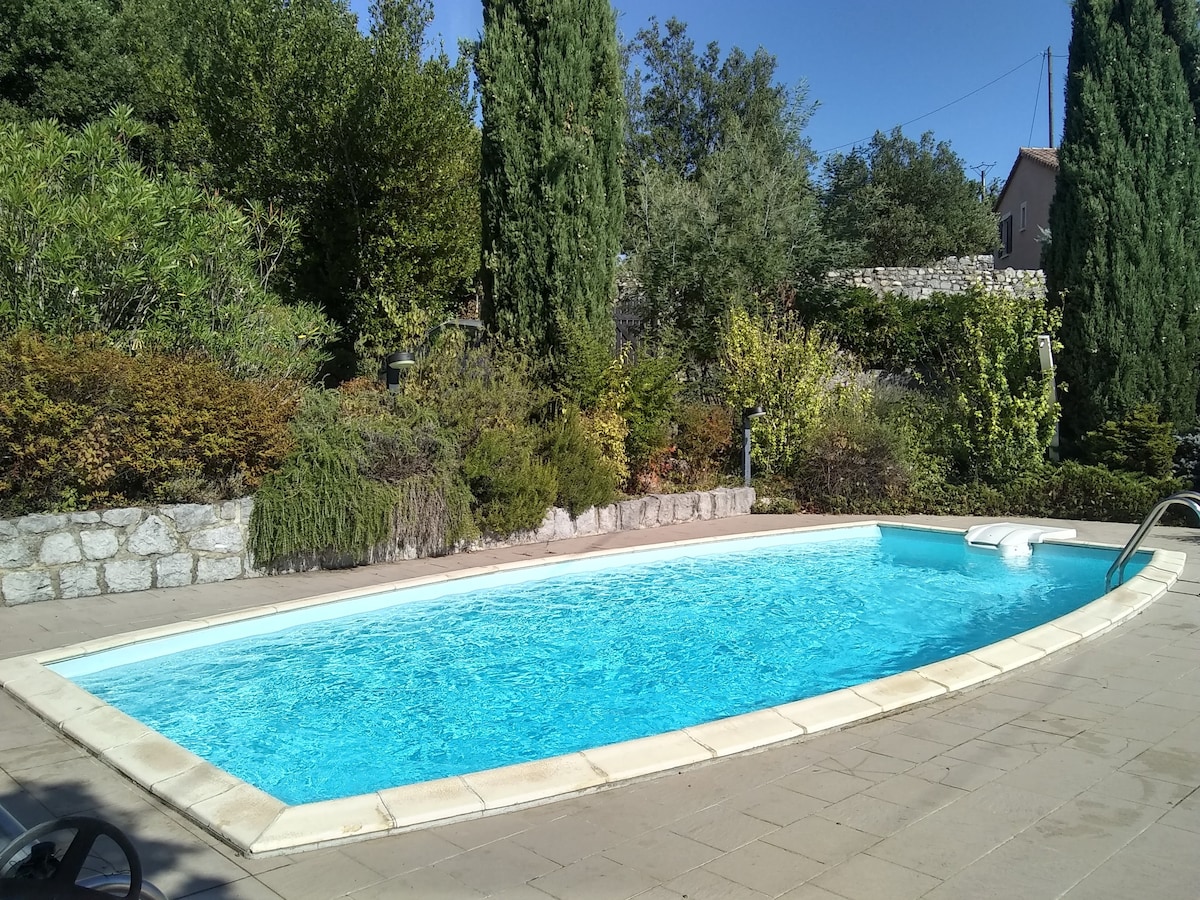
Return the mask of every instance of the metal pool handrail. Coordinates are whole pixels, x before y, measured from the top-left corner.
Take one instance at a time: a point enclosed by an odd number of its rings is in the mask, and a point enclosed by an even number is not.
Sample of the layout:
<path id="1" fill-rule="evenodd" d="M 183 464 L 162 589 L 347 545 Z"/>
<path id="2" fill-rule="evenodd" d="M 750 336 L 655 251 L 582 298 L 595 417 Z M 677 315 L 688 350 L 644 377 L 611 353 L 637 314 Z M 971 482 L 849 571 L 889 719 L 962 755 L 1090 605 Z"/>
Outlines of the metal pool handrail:
<path id="1" fill-rule="evenodd" d="M 1125 566 L 1145 536 L 1171 505 L 1181 505 L 1191 510 L 1200 521 L 1200 493 L 1193 491 L 1181 491 L 1165 498 L 1156 504 L 1124 547 L 1106 574 L 1105 587 L 1106 592 L 1112 589 L 1113 574 L 1118 574 L 1118 584 L 1123 583 Z"/>

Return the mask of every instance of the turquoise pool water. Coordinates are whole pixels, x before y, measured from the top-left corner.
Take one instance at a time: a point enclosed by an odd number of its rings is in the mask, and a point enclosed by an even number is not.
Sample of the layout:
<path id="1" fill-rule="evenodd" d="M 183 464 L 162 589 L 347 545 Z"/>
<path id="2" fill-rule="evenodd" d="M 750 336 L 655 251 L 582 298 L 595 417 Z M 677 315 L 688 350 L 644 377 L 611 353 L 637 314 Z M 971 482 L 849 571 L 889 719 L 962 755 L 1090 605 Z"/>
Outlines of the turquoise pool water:
<path id="1" fill-rule="evenodd" d="M 1115 552 L 1041 544 L 1030 558 L 1013 560 L 967 546 L 961 535 L 870 526 L 705 544 L 549 565 L 405 590 L 212 628 L 58 663 L 51 667 L 103 699 L 234 775 L 291 804 L 335 798 L 550 756 L 653 734 L 812 696 L 957 655 L 1034 627 L 1097 598 Z M 1146 554 L 1137 554 L 1127 574 L 1145 564 Z"/>

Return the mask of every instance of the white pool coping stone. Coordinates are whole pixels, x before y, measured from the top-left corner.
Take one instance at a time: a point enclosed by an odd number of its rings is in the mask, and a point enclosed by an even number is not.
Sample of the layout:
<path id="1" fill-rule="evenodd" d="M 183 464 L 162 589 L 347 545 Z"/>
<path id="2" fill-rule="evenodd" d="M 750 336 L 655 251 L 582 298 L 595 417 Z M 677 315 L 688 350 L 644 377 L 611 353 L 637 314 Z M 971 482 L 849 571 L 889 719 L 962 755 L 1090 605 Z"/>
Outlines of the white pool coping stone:
<path id="1" fill-rule="evenodd" d="M 1181 574 L 1186 557 L 1183 552 L 1156 550 L 1144 570 L 1095 601 L 1046 624 L 972 652 L 866 683 L 786 704 L 656 735 L 550 758 L 328 801 L 291 806 L 219 769 L 75 685 L 45 665 L 104 650 L 227 623 L 413 586 L 579 559 L 756 537 L 878 526 L 924 531 L 963 533 L 954 529 L 875 520 L 696 539 L 479 567 L 276 604 L 89 641 L 50 651 L 0 661 L 0 686 L 80 745 L 246 856 L 261 857 L 322 847 L 456 821 L 600 790 L 606 786 L 784 742 L 877 717 L 980 684 L 1115 627 L 1167 592 Z M 1111 549 L 1111 545 L 1072 541 L 1054 543 Z"/>

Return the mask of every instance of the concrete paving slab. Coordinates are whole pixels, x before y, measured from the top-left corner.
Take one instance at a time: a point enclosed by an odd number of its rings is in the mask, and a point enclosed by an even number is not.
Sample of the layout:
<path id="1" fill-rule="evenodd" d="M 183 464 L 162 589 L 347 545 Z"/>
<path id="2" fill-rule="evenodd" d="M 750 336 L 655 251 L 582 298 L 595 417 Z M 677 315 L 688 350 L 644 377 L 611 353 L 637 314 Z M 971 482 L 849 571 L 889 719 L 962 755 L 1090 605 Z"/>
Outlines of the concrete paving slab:
<path id="1" fill-rule="evenodd" d="M 1192 554 L 1171 592 L 1121 624 L 1087 642 L 1060 649 L 1007 676 L 985 664 L 920 673 L 950 692 L 909 712 L 838 730 L 836 705 L 809 711 L 810 724 L 835 730 L 630 783 L 597 794 L 338 848 L 266 859 L 244 858 L 41 723 L 29 710 L 0 694 L 0 801 L 32 823 L 50 815 L 100 809 L 130 829 L 173 897 L 197 900 L 300 900 L 346 894 L 362 900 L 484 897 L 531 900 L 642 896 L 642 900 L 784 897 L 788 900 L 853 900 L 860 896 L 1050 896 L 1064 889 L 1073 900 L 1137 896 L 1196 898 L 1200 875 L 1195 848 L 1200 831 L 1200 613 L 1196 531 L 1158 527 L 1146 543 Z M 515 548 L 433 561 L 125 595 L 96 605 L 54 602 L 0 610 L 0 660 L 147 627 L 177 627 L 180 621 L 459 569 L 653 542 L 856 520 L 852 517 L 753 517 L 584 539 L 561 546 Z M 1082 539 L 1121 545 L 1133 526 L 1075 523 Z M 946 805 L 921 806 L 921 791 L 895 792 L 903 786 L 963 793 Z M 956 517 L 911 517 L 912 522 L 959 528 L 976 520 Z M 991 679 L 977 688 L 965 686 L 976 674 Z M 1117 617 L 1128 605 L 1115 602 L 1105 613 Z M 249 830 L 268 827 L 251 813 Z"/>

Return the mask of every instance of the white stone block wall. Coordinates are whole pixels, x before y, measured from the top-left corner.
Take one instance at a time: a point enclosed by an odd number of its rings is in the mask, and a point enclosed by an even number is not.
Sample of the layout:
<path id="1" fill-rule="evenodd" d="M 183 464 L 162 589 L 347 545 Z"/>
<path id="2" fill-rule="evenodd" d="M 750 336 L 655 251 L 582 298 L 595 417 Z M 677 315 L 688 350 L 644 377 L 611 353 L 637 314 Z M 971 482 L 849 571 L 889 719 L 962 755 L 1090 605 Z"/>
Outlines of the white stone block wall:
<path id="1" fill-rule="evenodd" d="M 827 274 L 828 280 L 854 286 L 867 288 L 879 295 L 898 294 L 915 299 L 925 299 L 936 293 L 956 294 L 965 292 L 973 286 L 981 285 L 987 290 L 1021 296 L 1046 296 L 1045 274 L 1040 270 L 996 269 L 993 255 L 968 257 L 950 257 L 930 266 L 920 267 L 880 267 L 850 270 L 832 271 Z"/>
<path id="2" fill-rule="evenodd" d="M 209 506 L 193 504 L 74 513 L 33 515 L 0 521 L 0 600 L 6 605 L 215 582 L 267 574 L 254 566 L 247 549 L 252 497 Z M 469 550 L 545 542 L 662 525 L 748 514 L 755 497 L 752 488 L 721 488 L 712 491 L 648 496 L 586 511 L 574 518 L 564 509 L 549 509 L 540 528 L 500 538 L 488 537 L 460 549 Z M 415 550 L 402 544 L 377 547 L 369 556 L 370 563 L 417 558 Z M 321 567 L 315 555 L 285 567 L 288 572 Z M 348 565 L 351 560 L 331 560 L 330 565 Z"/>
<path id="3" fill-rule="evenodd" d="M 192 504 L 73 513 L 32 515 L 0 521 L 0 597 L 7 606 L 49 599 L 69 599 L 113 593 L 214 582 L 256 574 L 247 562 L 246 539 L 253 501 L 249 498 L 212 505 Z"/>

